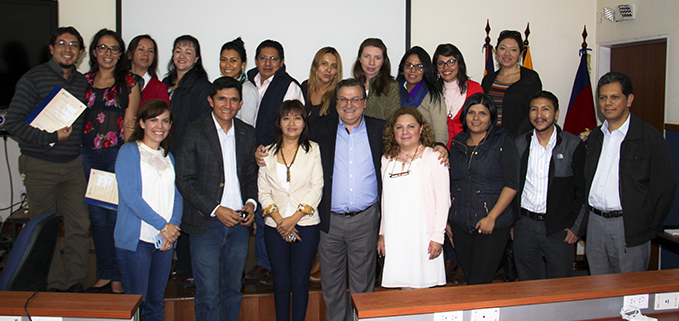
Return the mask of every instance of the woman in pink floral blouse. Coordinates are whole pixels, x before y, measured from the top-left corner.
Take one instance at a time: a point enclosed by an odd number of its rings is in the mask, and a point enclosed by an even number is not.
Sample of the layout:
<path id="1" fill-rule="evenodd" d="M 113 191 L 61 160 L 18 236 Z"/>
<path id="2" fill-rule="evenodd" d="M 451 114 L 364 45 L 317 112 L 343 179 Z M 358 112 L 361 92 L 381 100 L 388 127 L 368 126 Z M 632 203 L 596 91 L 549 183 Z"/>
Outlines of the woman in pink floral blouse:
<path id="1" fill-rule="evenodd" d="M 124 42 L 118 34 L 108 29 L 102 29 L 93 38 L 89 51 L 90 72 L 86 74 L 89 85 L 85 95 L 85 102 L 88 107 L 84 113 L 85 127 L 81 149 L 85 174 L 88 179 L 92 168 L 114 173 L 118 150 L 131 135 L 134 127 L 140 99 L 139 77 L 130 73 L 126 58 L 120 59 L 125 50 Z M 89 205 L 89 211 L 97 261 L 98 280 L 95 285 L 85 292 L 102 292 L 108 289 L 115 293 L 123 293 L 120 271 L 117 263 L 113 237 L 117 211 L 93 205 Z"/>

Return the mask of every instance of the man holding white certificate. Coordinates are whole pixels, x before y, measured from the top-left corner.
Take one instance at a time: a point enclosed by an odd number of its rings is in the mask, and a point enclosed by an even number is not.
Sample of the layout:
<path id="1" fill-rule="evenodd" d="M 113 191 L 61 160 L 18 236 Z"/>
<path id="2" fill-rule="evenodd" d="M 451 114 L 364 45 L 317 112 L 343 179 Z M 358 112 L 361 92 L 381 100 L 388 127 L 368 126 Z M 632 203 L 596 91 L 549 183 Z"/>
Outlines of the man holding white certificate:
<path id="1" fill-rule="evenodd" d="M 63 128 L 51 132 L 33 127 L 27 122 L 27 118 L 41 103 L 57 84 L 81 101 L 84 99 L 87 82 L 86 78 L 76 70 L 75 64 L 84 50 L 84 42 L 78 31 L 72 27 L 61 27 L 52 35 L 49 46 L 52 59 L 45 63 L 32 69 L 22 76 L 18 83 L 6 116 L 5 127 L 9 133 L 18 138 L 21 154 L 19 158 L 19 170 L 27 192 L 30 215 L 34 217 L 47 212 L 57 212 L 63 215 L 65 231 L 63 253 L 63 263 L 58 246 L 55 252 L 48 279 L 48 289 L 75 292 L 82 292 L 82 282 L 87 272 L 87 259 L 90 242 L 89 237 L 89 228 L 90 224 L 87 206 L 83 203 L 86 187 L 80 150 L 81 137 L 83 132 L 83 116 L 78 117 L 72 124 L 64 124 Z"/>

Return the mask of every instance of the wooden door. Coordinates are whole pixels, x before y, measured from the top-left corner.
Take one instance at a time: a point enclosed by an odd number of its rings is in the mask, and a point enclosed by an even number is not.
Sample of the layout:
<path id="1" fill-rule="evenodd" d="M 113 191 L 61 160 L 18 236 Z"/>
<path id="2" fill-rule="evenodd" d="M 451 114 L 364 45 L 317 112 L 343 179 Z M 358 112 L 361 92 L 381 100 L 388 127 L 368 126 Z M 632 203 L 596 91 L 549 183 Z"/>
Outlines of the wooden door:
<path id="1" fill-rule="evenodd" d="M 612 46 L 611 51 L 611 63 L 610 70 L 625 73 L 631 78 L 633 85 L 634 100 L 630 111 L 656 128 L 660 133 L 664 133 L 665 107 L 666 51 L 667 44 L 665 39 Z"/>

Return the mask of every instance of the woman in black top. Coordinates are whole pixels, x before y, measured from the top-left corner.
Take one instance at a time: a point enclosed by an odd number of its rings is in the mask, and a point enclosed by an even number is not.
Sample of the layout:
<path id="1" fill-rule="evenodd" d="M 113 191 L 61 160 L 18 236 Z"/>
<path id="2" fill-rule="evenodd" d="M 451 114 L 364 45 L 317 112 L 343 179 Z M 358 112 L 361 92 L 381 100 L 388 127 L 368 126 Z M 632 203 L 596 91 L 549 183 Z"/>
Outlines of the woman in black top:
<path id="1" fill-rule="evenodd" d="M 170 97 L 171 107 L 175 116 L 175 121 L 172 127 L 172 135 L 178 139 L 173 140 L 169 151 L 176 154 L 183 132 L 188 124 L 206 114 L 210 112 L 211 108 L 207 100 L 210 90 L 211 84 L 202 63 L 200 47 L 198 40 L 190 35 L 184 35 L 175 39 L 173 47 L 172 58 L 168 64 L 168 75 L 163 79 L 163 83 L 167 86 Z"/>
<path id="2" fill-rule="evenodd" d="M 536 72 L 530 69 L 520 66 L 519 62 L 523 51 L 523 44 L 521 34 L 517 31 L 503 30 L 499 36 L 496 48 L 496 57 L 499 66 L 499 70 L 484 77 L 482 81 L 483 92 L 491 96 L 496 106 L 498 115 L 495 124 L 504 128 L 514 137 L 531 129 L 531 125 L 528 119 L 528 114 L 530 99 L 535 93 L 542 90 L 541 80 Z"/>
<path id="3" fill-rule="evenodd" d="M 519 185 L 518 177 L 519 163 L 518 151 L 510 134 L 502 128 L 493 125 L 497 117 L 497 113 L 493 100 L 487 95 L 480 92 L 471 96 L 464 104 L 460 120 L 465 130 L 454 137 L 450 147 L 450 167 L 452 204 L 449 216 L 449 224 L 452 229 L 452 236 L 459 262 L 465 272 L 467 284 L 491 283 L 501 259 L 506 243 L 509 238 L 513 217 L 511 204 Z"/>
<path id="4" fill-rule="evenodd" d="M 342 61 L 338 51 L 332 47 L 325 47 L 317 51 L 312 62 L 309 78 L 302 83 L 301 86 L 305 101 L 305 107 L 308 118 L 310 124 L 313 124 L 316 118 L 318 117 L 337 113 L 336 108 L 336 103 L 335 88 L 343 76 L 342 67 Z"/>

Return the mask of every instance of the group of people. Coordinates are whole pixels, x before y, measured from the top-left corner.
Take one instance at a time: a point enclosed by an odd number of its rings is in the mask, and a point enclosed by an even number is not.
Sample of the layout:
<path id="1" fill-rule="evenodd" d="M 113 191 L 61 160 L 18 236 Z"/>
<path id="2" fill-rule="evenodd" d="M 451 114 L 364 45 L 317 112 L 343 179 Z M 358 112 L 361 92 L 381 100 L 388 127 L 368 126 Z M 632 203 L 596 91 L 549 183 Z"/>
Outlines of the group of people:
<path id="1" fill-rule="evenodd" d="M 493 282 L 508 241 L 512 240 L 519 280 L 571 276 L 575 241 L 587 234 L 587 256 L 592 274 L 644 271 L 650 259 L 650 242 L 668 214 L 677 185 L 665 140 L 657 131 L 629 112 L 634 97 L 630 77 L 612 71 L 599 80 L 596 97 L 605 122 L 590 134 L 588 144 L 558 127 L 559 105 L 557 97 L 542 88 L 538 73 L 520 66 L 523 43 L 519 31 L 501 31 L 497 44 L 498 71 L 487 75 L 480 84 L 468 78 L 463 54 L 452 44 L 439 44 L 432 57 L 421 47 L 410 48 L 400 60 L 398 77 L 393 78 L 385 44 L 375 37 L 361 43 L 350 78 L 343 79 L 342 60 L 334 47 L 323 47 L 315 55 L 308 78 L 301 85 L 285 71 L 283 46 L 275 40 L 263 40 L 256 49 L 254 68 L 246 72 L 247 57 L 240 37 L 223 45 L 220 54 L 220 77 L 210 83 L 205 72 L 198 40 L 188 34 L 175 39 L 168 73 L 161 83 L 157 76 L 157 44 L 148 34 L 135 37 L 127 48 L 118 34 L 103 28 L 90 42 L 90 72 L 82 76 L 74 66 L 84 49 L 83 39 L 74 27 L 58 28 L 49 44 L 52 60 L 27 72 L 18 83 L 4 126 L 21 142 L 20 171 L 28 193 L 31 216 L 54 210 L 63 213 L 65 233 L 63 266 L 57 251 L 50 272 L 48 288 L 82 292 L 91 224 L 97 259 L 98 280 L 92 290 L 142 294 L 144 320 L 163 320 L 164 293 L 172 263 L 172 251 L 177 243 L 177 270 L 196 286 L 195 315 L 197 320 L 237 320 L 240 312 L 242 277 L 263 280 L 272 275 L 277 320 L 305 320 L 310 272 L 318 254 L 321 282 L 328 320 L 352 320 L 352 310 L 347 288 L 353 293 L 374 291 L 378 258 L 384 256 L 381 286 L 393 288 L 425 288 L 446 284 L 445 260 L 456 261 L 468 285 Z M 89 107 L 72 126 L 50 133 L 30 126 L 24 120 L 56 84 L 67 90 Z M 118 212 L 82 204 L 90 168 L 115 172 L 119 187 Z M 255 227 L 257 266 L 244 274 L 250 228 Z"/>

